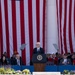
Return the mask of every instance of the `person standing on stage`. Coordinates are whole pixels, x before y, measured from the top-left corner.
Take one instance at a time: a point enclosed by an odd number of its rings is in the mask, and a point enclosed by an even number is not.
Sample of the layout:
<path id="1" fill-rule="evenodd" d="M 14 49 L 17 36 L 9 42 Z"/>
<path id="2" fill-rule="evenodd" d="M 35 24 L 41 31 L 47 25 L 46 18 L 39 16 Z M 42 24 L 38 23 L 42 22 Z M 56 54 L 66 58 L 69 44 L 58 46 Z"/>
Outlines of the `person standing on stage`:
<path id="1" fill-rule="evenodd" d="M 44 50 L 41 46 L 40 48 L 40 42 L 38 42 L 37 41 L 36 46 L 33 50 L 33 54 L 38 54 L 36 53 L 43 54 L 44 54 Z"/>

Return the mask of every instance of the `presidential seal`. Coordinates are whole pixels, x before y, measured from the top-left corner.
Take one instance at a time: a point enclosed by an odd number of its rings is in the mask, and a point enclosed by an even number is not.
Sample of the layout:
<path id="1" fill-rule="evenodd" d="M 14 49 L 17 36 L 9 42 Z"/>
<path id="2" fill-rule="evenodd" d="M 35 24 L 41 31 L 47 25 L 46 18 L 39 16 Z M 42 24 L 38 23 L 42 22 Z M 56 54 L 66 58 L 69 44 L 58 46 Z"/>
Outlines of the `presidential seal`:
<path id="1" fill-rule="evenodd" d="M 38 55 L 37 58 L 40 62 L 43 58 L 42 55 Z"/>

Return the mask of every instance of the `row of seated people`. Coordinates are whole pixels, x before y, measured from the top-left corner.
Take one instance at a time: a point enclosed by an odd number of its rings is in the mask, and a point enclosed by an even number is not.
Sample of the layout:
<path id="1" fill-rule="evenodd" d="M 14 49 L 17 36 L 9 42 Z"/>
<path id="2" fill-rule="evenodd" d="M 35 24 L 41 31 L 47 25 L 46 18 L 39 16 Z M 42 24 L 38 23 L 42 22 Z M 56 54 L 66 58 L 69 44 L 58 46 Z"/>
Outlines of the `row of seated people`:
<path id="1" fill-rule="evenodd" d="M 69 54 L 71 53 L 65 54 L 61 54 L 55 53 L 57 54 L 48 54 L 47 57 L 47 65 L 75 65 L 75 53 Z"/>
<path id="2" fill-rule="evenodd" d="M 14 54 L 13 54 L 11 58 L 8 58 L 6 52 L 2 55 L 2 56 L 0 60 L 0 65 L 23 65 L 22 60 L 19 54 L 18 53 Z"/>
<path id="3" fill-rule="evenodd" d="M 66 54 L 61 54 L 55 53 L 57 54 L 47 54 L 47 65 L 75 65 L 75 53 L 71 54 L 70 53 Z M 7 53 L 5 52 L 2 56 L 0 60 L 0 65 L 24 65 L 20 56 L 18 53 L 12 55 L 12 57 L 10 58 L 7 57 Z M 30 61 L 30 65 L 33 65 L 32 61 L 31 63 Z"/>

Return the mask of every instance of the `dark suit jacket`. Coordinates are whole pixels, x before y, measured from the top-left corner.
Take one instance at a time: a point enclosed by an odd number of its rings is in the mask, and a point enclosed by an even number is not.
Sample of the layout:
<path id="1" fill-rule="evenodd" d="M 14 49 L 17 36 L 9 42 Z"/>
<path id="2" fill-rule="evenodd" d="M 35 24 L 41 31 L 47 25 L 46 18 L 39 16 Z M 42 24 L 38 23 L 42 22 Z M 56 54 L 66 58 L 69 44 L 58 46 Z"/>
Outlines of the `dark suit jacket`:
<path id="1" fill-rule="evenodd" d="M 17 65 L 17 62 L 15 57 L 11 57 L 11 65 Z"/>
<path id="2" fill-rule="evenodd" d="M 43 54 L 44 54 L 44 49 L 40 47 L 39 51 L 37 51 L 37 48 L 34 48 L 33 50 L 33 54 L 38 54 L 36 53 Z"/>
<path id="3" fill-rule="evenodd" d="M 18 65 L 17 60 L 16 58 L 11 57 L 11 65 Z M 20 65 L 23 65 L 22 58 L 20 56 Z"/>
<path id="4" fill-rule="evenodd" d="M 2 59 L 1 60 L 1 65 L 7 65 L 7 60 L 5 59 L 4 63 Z"/>
<path id="5" fill-rule="evenodd" d="M 62 62 L 65 60 L 63 59 L 60 60 L 60 65 L 71 65 L 72 64 L 70 59 L 67 59 L 67 63 L 66 64 L 62 64 Z"/>

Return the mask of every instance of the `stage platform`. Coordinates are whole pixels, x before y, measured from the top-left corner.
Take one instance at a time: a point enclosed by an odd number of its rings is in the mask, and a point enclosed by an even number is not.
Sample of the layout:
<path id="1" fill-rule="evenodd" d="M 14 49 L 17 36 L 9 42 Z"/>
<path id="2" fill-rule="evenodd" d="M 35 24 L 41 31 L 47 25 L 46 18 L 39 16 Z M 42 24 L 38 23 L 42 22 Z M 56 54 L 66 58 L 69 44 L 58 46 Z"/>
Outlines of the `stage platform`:
<path id="1" fill-rule="evenodd" d="M 45 68 L 45 72 L 63 72 L 65 70 L 70 70 L 68 71 L 75 70 L 75 65 L 62 65 L 58 66 L 54 65 L 49 65 L 51 66 L 46 66 Z M 19 66 L 15 65 L 17 66 L 12 66 L 10 67 L 16 70 L 19 70 L 28 69 L 32 72 L 34 72 L 34 66 Z"/>

